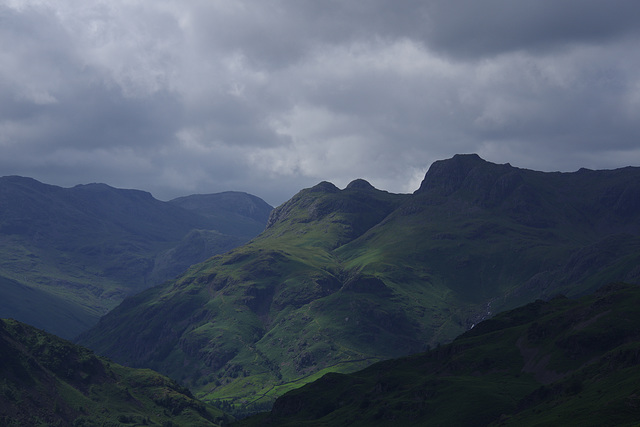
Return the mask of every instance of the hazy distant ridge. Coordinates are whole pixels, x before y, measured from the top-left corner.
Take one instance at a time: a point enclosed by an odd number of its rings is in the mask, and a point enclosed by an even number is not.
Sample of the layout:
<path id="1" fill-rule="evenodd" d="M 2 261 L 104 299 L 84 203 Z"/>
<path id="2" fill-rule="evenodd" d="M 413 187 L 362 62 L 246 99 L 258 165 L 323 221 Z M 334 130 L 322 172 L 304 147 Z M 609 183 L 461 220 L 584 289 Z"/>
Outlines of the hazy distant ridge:
<path id="1" fill-rule="evenodd" d="M 117 304 L 127 295 L 174 277 L 195 263 L 244 243 L 264 229 L 271 207 L 259 198 L 242 193 L 226 193 L 198 196 L 207 200 L 207 204 L 194 201 L 187 209 L 174 202 L 162 202 L 143 191 L 118 189 L 102 184 L 91 184 L 65 188 L 44 184 L 30 178 L 10 176 L 0 178 L 0 279 L 7 285 L 0 288 L 0 316 L 13 317 L 69 338 L 74 336 L 97 321 L 98 317 Z"/>

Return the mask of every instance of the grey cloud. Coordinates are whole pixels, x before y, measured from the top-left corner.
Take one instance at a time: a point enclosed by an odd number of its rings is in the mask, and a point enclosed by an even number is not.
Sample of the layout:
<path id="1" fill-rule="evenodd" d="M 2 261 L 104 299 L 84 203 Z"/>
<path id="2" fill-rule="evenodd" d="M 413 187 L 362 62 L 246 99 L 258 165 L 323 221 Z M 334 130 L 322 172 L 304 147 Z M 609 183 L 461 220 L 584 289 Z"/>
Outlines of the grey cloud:
<path id="1" fill-rule="evenodd" d="M 436 0 L 428 3 L 428 24 L 422 33 L 426 43 L 444 54 L 472 58 L 518 50 L 525 50 L 534 52 L 561 49 L 575 43 L 601 43 L 633 33 L 637 35 L 639 30 L 638 23 L 640 19 L 640 4 L 632 0 L 594 1 L 572 0 L 544 0 L 520 2 L 507 0 L 489 0 L 480 2 L 472 0 L 462 0 L 456 1 Z"/>
<path id="2" fill-rule="evenodd" d="M 633 0 L 594 1 L 574 0 L 543 0 L 528 2 L 516 2 L 508 0 L 489 0 L 480 2 L 473 0 L 411 0 L 400 2 L 388 0 L 374 0 L 363 2 L 292 0 L 283 0 L 259 3 L 237 2 L 235 7 L 207 7 L 197 18 L 209 44 L 244 52 L 259 64 L 276 67 L 296 61 L 316 46 L 349 43 L 355 40 L 372 38 L 393 39 L 407 38 L 417 40 L 445 55 L 473 58 L 519 50 L 535 52 L 562 49 L 574 43 L 599 43 L 639 32 L 640 6 Z"/>
<path id="3" fill-rule="evenodd" d="M 478 152 L 488 160 L 545 170 L 608 167 L 639 163 L 640 59 L 637 49 L 638 7 L 632 2 L 568 1 L 405 1 L 375 0 L 360 2 L 301 0 L 133 3 L 124 1 L 74 3 L 62 0 L 48 5 L 25 0 L 23 8 L 0 6 L 0 37 L 12 47 L 0 52 L 0 167 L 3 174 L 16 173 L 63 185 L 100 181 L 116 186 L 141 188 L 165 199 L 195 192 L 246 190 L 278 205 L 301 188 L 325 179 L 343 186 L 359 176 L 388 191 L 414 191 L 430 162 L 461 152 Z"/>
<path id="4" fill-rule="evenodd" d="M 197 15 L 193 14 L 194 25 L 201 29 L 199 39 L 203 49 L 209 48 L 218 50 L 242 52 L 253 61 L 255 66 L 270 68 L 282 68 L 298 61 L 318 46 L 341 44 L 363 39 L 412 37 L 422 31 L 426 12 L 425 1 L 409 0 L 400 3 L 387 0 L 372 0 L 365 2 L 348 2 L 337 0 L 319 2 L 311 0 L 275 0 L 266 2 L 253 2 L 239 1 L 232 3 L 213 3 L 200 6 Z"/>

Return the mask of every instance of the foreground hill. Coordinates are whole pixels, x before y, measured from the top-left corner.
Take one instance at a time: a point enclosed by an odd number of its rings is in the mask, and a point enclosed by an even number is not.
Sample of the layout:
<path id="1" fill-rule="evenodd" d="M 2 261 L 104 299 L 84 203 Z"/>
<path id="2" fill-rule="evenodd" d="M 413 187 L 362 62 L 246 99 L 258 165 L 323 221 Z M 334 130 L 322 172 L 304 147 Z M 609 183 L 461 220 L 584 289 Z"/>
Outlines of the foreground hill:
<path id="1" fill-rule="evenodd" d="M 0 299 L 0 316 L 16 318 L 65 337 L 73 337 L 96 322 L 99 317 L 119 303 L 127 295 L 174 277 L 191 265 L 244 243 L 263 229 L 271 208 L 261 200 L 243 193 L 223 193 L 219 195 L 191 196 L 198 200 L 183 208 L 178 201 L 162 202 L 143 191 L 115 189 L 104 184 L 79 185 L 70 189 L 44 184 L 29 178 L 12 176 L 0 178 Z M 242 213 L 248 210 L 243 204 L 253 206 L 255 211 L 250 215 Z M 199 202 L 203 197 L 209 203 Z"/>
<path id="2" fill-rule="evenodd" d="M 640 287 L 619 284 L 606 287 L 593 294 L 577 300 L 557 298 L 548 302 L 538 301 L 483 322 L 451 343 L 422 354 L 378 363 L 353 374 L 328 374 L 316 381 L 279 398 L 270 413 L 254 417 L 238 424 L 246 426 L 358 426 L 397 425 L 532 426 L 536 425 L 625 426 L 638 425 L 640 413 Z"/>
<path id="3" fill-rule="evenodd" d="M 45 426 L 150 425 L 216 426 L 231 419 L 218 410 L 209 407 L 194 398 L 188 390 L 169 379 L 149 370 L 137 370 L 120 366 L 97 356 L 88 350 L 20 322 L 0 319 L 0 426 Z"/>
<path id="4" fill-rule="evenodd" d="M 610 171 L 580 171 L 573 173 L 544 173 L 489 163 L 474 155 L 459 155 L 433 164 L 415 194 L 393 194 L 376 189 L 364 180 L 356 180 L 341 190 L 326 182 L 302 191 L 272 212 L 266 231 L 248 244 L 195 266 L 176 280 L 127 299 L 80 338 L 80 342 L 127 365 L 150 367 L 190 385 L 200 398 L 243 411 L 269 407 L 274 398 L 329 371 L 350 372 L 380 360 L 419 352 L 449 341 L 493 313 L 561 293 L 571 296 L 593 292 L 602 282 L 621 281 L 637 283 L 640 277 L 640 168 L 628 168 Z"/>

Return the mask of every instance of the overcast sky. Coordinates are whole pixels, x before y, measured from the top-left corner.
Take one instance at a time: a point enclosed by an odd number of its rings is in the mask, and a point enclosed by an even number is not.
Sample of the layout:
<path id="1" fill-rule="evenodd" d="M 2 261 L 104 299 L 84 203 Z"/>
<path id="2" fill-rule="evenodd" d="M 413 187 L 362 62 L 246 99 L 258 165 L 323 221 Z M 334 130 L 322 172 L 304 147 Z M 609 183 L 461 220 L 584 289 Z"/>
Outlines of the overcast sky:
<path id="1" fill-rule="evenodd" d="M 227 0 L 82 0 L 0 0 L 0 175 L 22 175 L 65 187 L 100 181 L 116 187 L 143 189 L 163 200 L 189 194 L 233 190 L 250 192 L 277 206 L 301 189 L 327 179 L 342 188 L 355 178 L 365 178 L 378 188 L 394 192 L 414 192 L 432 162 L 461 153 L 477 153 L 488 161 L 545 171 L 573 171 L 583 167 L 598 169 L 640 165 L 640 2 L 636 0 L 459 0 Z"/>

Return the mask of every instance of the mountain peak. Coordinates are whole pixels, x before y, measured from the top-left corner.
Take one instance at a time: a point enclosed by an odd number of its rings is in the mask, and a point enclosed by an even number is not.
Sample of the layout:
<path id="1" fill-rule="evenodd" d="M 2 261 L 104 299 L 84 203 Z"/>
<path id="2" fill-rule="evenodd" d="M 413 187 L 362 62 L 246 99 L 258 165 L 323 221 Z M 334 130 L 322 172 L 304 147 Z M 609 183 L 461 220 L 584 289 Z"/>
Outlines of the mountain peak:
<path id="1" fill-rule="evenodd" d="M 121 197 L 130 199 L 141 200 L 154 201 L 156 200 L 150 192 L 136 189 L 124 189 L 113 187 L 104 183 L 91 183 L 87 184 L 79 184 L 69 189 L 70 193 L 89 195 L 96 197 L 102 197 L 108 194 L 111 194 L 117 197 Z"/>
<path id="2" fill-rule="evenodd" d="M 310 193 L 311 192 L 336 193 L 340 191 L 333 183 L 327 181 L 323 181 L 318 184 L 314 186 L 309 189 Z"/>
<path id="3" fill-rule="evenodd" d="M 373 186 L 367 181 L 363 179 L 356 179 L 352 181 L 347 185 L 346 189 L 351 189 L 370 190 L 375 190 L 375 187 Z"/>
<path id="4" fill-rule="evenodd" d="M 418 194 L 426 192 L 430 190 L 435 190 L 443 195 L 448 195 L 459 189 L 465 179 L 473 169 L 490 163 L 475 154 L 456 154 L 451 159 L 441 160 L 434 162 L 429 169 L 424 178 L 419 189 L 413 193 Z"/>
<path id="5" fill-rule="evenodd" d="M 169 203 L 173 204 L 202 215 L 223 218 L 232 215 L 239 215 L 259 222 L 259 229 L 256 234 L 262 231 L 271 211 L 274 208 L 260 198 L 256 196 L 243 192 L 233 191 L 225 191 L 225 192 L 206 194 L 196 194 L 177 198 L 169 201 Z"/>

